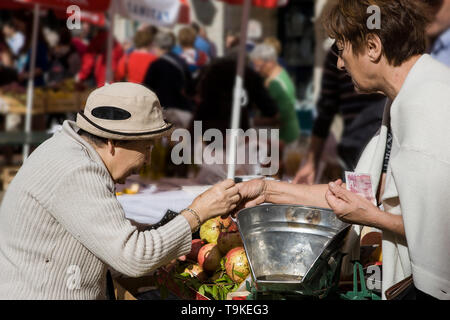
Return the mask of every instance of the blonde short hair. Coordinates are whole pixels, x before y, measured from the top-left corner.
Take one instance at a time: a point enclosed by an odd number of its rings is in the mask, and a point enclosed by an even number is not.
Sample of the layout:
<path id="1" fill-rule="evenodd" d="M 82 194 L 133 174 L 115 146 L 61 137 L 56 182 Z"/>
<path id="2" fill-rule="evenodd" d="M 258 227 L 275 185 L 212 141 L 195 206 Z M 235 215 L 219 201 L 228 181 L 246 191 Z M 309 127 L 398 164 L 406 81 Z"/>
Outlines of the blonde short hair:
<path id="1" fill-rule="evenodd" d="M 178 34 L 178 39 L 181 46 L 186 47 L 193 47 L 195 42 L 195 40 L 197 35 L 195 31 L 192 27 L 185 27 L 180 30 Z"/>

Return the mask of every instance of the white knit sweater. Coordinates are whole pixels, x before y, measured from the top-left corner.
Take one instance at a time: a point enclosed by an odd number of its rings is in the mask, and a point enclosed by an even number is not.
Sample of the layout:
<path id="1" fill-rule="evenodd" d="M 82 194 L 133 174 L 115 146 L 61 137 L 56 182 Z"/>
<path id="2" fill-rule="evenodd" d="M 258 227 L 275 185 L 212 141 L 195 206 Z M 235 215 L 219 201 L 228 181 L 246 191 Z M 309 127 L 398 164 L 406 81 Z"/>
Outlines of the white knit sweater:
<path id="1" fill-rule="evenodd" d="M 8 188 L 0 208 L 0 299 L 105 299 L 105 275 L 108 266 L 125 275 L 133 277 L 141 276 L 174 259 L 189 252 L 192 237 L 190 227 L 185 217 L 179 216 L 164 226 L 155 230 L 140 232 L 126 219 L 123 209 L 115 196 L 114 183 L 97 152 L 76 133 L 78 129 L 74 122 L 65 121 L 63 129 L 36 149 L 26 161 Z"/>
<path id="2" fill-rule="evenodd" d="M 371 174 L 376 191 L 380 179 L 386 144 L 387 126 L 391 125 L 393 136 L 393 142 L 382 201 L 385 210 L 394 214 L 401 214 L 404 222 L 406 239 L 389 232 L 383 232 L 383 281 L 382 285 L 383 295 L 388 288 L 412 274 L 415 286 L 420 290 L 439 299 L 450 299 L 450 140 L 450 69 L 427 55 L 423 55 L 412 68 L 395 100 L 386 107 L 381 130 L 372 140 L 363 152 L 356 171 Z"/>

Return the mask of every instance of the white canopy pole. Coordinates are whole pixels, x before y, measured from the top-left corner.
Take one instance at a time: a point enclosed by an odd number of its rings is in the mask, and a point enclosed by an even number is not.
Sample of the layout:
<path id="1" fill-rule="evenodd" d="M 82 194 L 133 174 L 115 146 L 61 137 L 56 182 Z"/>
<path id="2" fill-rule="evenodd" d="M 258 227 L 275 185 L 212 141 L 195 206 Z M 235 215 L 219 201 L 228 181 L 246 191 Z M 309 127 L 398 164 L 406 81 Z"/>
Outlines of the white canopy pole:
<path id="1" fill-rule="evenodd" d="M 32 114 L 34 93 L 34 83 L 35 71 L 36 59 L 37 43 L 39 23 L 39 4 L 34 4 L 33 28 L 32 33 L 31 52 L 29 66 L 30 66 L 28 75 L 27 96 L 26 115 L 25 122 L 25 136 L 26 141 L 24 145 L 23 152 L 23 161 L 25 161 L 29 154 L 30 146 L 28 141 L 31 131 Z"/>
<path id="2" fill-rule="evenodd" d="M 108 33 L 107 44 L 107 50 L 106 69 L 105 82 L 109 84 L 113 82 L 112 58 L 113 49 L 114 45 L 114 31 L 115 23 L 116 5 L 115 0 L 112 0 L 109 8 L 110 22 Z"/>
<path id="3" fill-rule="evenodd" d="M 247 33 L 247 29 L 251 5 L 251 0 L 245 0 L 243 8 L 241 23 L 240 39 L 236 78 L 233 95 L 232 117 L 231 124 L 231 132 L 229 150 L 227 150 L 228 160 L 228 168 L 227 179 L 234 179 L 235 173 L 237 148 L 238 132 L 240 124 L 241 106 L 243 87 L 245 68 L 246 51 Z"/>

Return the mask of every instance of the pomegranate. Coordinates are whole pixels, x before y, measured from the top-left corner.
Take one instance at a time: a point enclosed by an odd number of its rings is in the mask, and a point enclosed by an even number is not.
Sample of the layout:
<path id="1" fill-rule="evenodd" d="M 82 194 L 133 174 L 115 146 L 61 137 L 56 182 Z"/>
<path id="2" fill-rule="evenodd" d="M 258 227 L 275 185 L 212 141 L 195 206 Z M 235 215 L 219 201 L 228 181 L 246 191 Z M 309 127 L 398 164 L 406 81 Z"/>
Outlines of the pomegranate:
<path id="1" fill-rule="evenodd" d="M 238 227 L 236 223 L 233 221 L 231 221 L 231 223 L 227 230 L 229 232 L 233 232 L 238 231 Z"/>
<path id="2" fill-rule="evenodd" d="M 243 243 L 240 235 L 239 232 L 221 232 L 219 235 L 217 242 L 218 247 L 222 254 L 224 254 L 224 255 L 232 249 L 236 247 L 242 247 Z"/>
<path id="3" fill-rule="evenodd" d="M 203 240 L 199 239 L 193 239 L 191 243 L 191 250 L 189 254 L 185 256 L 187 257 L 186 258 L 193 261 L 197 261 L 198 253 L 200 249 L 205 243 Z"/>
<path id="4" fill-rule="evenodd" d="M 234 281 L 237 283 L 240 283 L 245 280 L 250 272 L 248 261 L 243 247 L 237 247 L 232 249 L 227 253 L 225 266 L 227 275 Z"/>
<path id="5" fill-rule="evenodd" d="M 198 264 L 192 264 L 188 266 L 187 266 L 185 270 L 184 271 L 185 273 L 189 273 L 191 276 L 192 277 L 196 277 L 202 282 L 206 281 L 208 278 L 207 274 L 204 271 L 202 267 Z"/>
<path id="6" fill-rule="evenodd" d="M 200 238 L 208 242 L 209 243 L 213 243 L 213 244 L 217 243 L 217 240 L 221 230 L 221 227 L 218 218 L 213 218 L 208 220 L 204 223 L 202 225 L 200 228 Z"/>
<path id="7" fill-rule="evenodd" d="M 230 216 L 227 216 L 227 217 L 223 219 L 224 218 L 218 217 L 218 221 L 219 221 L 221 227 L 221 231 L 223 231 L 228 230 L 228 229 L 233 223 L 233 221 Z"/>
<path id="8" fill-rule="evenodd" d="M 210 243 L 205 245 L 200 249 L 200 250 L 198 254 L 198 262 L 201 267 L 207 272 L 213 272 L 217 270 L 220 266 L 220 262 L 222 257 L 222 255 L 219 249 L 216 244 Z"/>
<path id="9" fill-rule="evenodd" d="M 236 223 L 234 222 L 230 216 L 226 216 L 228 217 L 224 219 L 220 218 L 219 222 L 221 223 L 221 231 L 226 232 L 233 232 L 238 231 L 238 227 Z"/>

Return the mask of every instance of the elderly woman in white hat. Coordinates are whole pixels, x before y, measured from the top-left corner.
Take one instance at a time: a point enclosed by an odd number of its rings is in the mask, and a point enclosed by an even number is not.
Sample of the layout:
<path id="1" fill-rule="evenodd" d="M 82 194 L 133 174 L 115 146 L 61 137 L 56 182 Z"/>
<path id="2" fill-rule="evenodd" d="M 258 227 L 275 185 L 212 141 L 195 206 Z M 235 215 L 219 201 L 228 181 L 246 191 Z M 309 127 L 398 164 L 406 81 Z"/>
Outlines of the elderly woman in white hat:
<path id="1" fill-rule="evenodd" d="M 141 85 L 129 83 L 116 83 L 94 90 L 88 98 L 84 111 L 78 114 L 76 122 L 66 121 L 61 130 L 35 150 L 21 168 L 5 194 L 0 212 L 0 299 L 101 299 L 106 297 L 105 275 L 109 266 L 121 273 L 133 277 L 142 276 L 176 258 L 189 253 L 193 234 L 206 219 L 225 214 L 234 209 L 239 200 L 238 189 L 232 180 L 223 181 L 196 198 L 190 206 L 169 222 L 153 230 L 140 231 L 126 219 L 123 209 L 115 196 L 115 183 L 122 183 L 127 176 L 137 172 L 150 158 L 150 153 L 154 139 L 170 133 L 171 125 L 163 120 L 161 106 L 155 94 Z M 77 279 L 73 278 L 73 270 L 78 270 Z"/>

